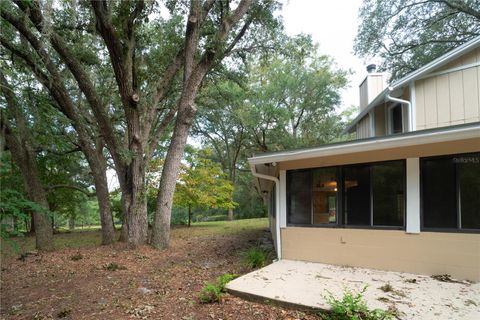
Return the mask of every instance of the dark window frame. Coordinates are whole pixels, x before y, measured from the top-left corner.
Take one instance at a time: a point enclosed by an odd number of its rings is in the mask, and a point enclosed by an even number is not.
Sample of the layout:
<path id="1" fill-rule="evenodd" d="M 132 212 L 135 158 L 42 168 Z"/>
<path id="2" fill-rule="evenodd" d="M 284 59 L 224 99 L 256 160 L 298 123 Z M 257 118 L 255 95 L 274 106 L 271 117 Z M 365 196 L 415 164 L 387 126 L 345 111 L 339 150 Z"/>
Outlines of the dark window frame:
<path id="1" fill-rule="evenodd" d="M 407 190 L 406 181 L 407 177 L 406 166 L 406 159 L 393 159 L 395 160 L 390 160 L 370 162 L 332 166 L 318 167 L 287 170 L 286 175 L 287 180 L 286 197 L 286 227 L 293 227 L 336 228 L 352 229 L 385 230 L 406 230 L 407 221 L 407 215 L 406 211 L 407 207 Z M 370 182 L 370 225 L 350 225 L 344 224 L 344 200 L 345 196 L 344 179 L 344 168 L 367 165 L 369 168 L 370 181 L 374 171 L 370 168 L 374 165 L 390 163 L 392 162 L 402 162 L 403 168 L 404 207 L 403 214 L 403 226 L 391 226 L 373 225 L 373 194 L 372 190 L 373 186 Z M 288 215 L 290 207 L 288 193 L 288 177 L 290 172 L 300 172 L 321 169 L 327 169 L 330 168 L 336 168 L 337 190 L 337 194 L 336 200 L 337 210 L 336 214 L 337 216 L 336 223 L 322 224 L 308 224 L 290 223 L 288 220 Z"/>
<path id="2" fill-rule="evenodd" d="M 433 232 L 456 233 L 471 233 L 478 234 L 480 233 L 480 229 L 461 228 L 461 205 L 458 203 L 461 201 L 460 194 L 460 187 L 459 176 L 458 163 L 455 164 L 455 192 L 456 212 L 457 228 L 448 228 L 424 227 L 424 219 L 425 215 L 424 208 L 424 180 L 425 182 L 424 173 L 425 175 L 424 165 L 425 161 L 433 160 L 450 159 L 461 157 L 466 157 L 474 155 L 479 152 L 468 152 L 470 153 L 453 154 L 424 157 L 420 158 L 420 227 L 420 232 Z"/>

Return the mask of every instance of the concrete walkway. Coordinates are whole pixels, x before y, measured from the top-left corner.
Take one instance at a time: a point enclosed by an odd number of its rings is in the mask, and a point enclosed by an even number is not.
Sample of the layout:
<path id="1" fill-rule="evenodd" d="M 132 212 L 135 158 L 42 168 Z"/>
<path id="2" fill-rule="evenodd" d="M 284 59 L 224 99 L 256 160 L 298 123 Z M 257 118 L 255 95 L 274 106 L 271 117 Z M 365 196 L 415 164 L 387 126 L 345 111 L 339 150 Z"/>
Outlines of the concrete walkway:
<path id="1" fill-rule="evenodd" d="M 342 297 L 345 289 L 358 292 L 365 288 L 364 298 L 370 308 L 376 308 L 396 310 L 398 319 L 480 319 L 480 284 L 463 281 L 453 282 L 447 282 L 439 281 L 427 276 L 406 273 L 382 271 L 363 268 L 356 268 L 287 260 L 282 260 L 236 279 L 227 284 L 227 290 L 232 294 L 260 301 L 268 300 L 301 308 L 312 309 L 330 309 L 325 299 L 331 294 L 338 299 Z"/>

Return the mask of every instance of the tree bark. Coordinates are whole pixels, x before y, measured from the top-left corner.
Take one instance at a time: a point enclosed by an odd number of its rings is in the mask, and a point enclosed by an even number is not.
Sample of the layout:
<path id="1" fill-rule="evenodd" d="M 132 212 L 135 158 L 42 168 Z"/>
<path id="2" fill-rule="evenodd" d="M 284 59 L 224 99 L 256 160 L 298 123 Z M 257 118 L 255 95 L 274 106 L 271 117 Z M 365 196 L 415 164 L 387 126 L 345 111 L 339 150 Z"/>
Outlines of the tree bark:
<path id="1" fill-rule="evenodd" d="M 234 213 L 232 208 L 229 208 L 228 210 L 227 219 L 228 221 L 232 221 L 233 219 L 233 215 Z"/>
<path id="2" fill-rule="evenodd" d="M 101 162 L 102 159 L 97 159 L 96 164 L 91 164 L 90 166 L 92 169 L 96 194 L 100 212 L 101 227 L 102 235 L 102 245 L 107 245 L 112 244 L 115 240 L 115 233 L 114 229 L 111 209 L 109 195 L 106 172 L 106 164 Z"/>
<path id="3" fill-rule="evenodd" d="M 36 162 L 36 155 L 34 149 L 31 144 L 30 137 L 27 130 L 26 120 L 22 110 L 15 99 L 13 90 L 2 73 L 0 71 L 0 89 L 7 103 L 7 110 L 15 121 L 17 132 L 13 132 L 9 127 L 3 113 L 0 115 L 0 125 L 2 134 L 7 147 L 10 151 L 14 161 L 20 169 L 24 183 L 24 187 L 29 199 L 45 209 L 46 212 L 33 211 L 33 222 L 35 230 L 36 240 L 36 249 L 44 251 L 49 251 L 53 250 L 53 231 L 50 217 L 48 215 L 49 207 L 45 190 L 42 184 Z"/>
<path id="4" fill-rule="evenodd" d="M 191 225 L 192 215 L 192 210 L 190 205 L 188 208 L 188 227 L 192 226 Z"/>

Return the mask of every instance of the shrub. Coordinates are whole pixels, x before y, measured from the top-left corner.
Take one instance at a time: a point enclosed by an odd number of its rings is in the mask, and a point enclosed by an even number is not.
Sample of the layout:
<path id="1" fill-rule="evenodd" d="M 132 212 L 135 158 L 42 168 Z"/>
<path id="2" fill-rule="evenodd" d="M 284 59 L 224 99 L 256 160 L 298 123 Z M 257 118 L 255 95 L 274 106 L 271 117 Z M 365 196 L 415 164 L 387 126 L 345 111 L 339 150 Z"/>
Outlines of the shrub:
<path id="1" fill-rule="evenodd" d="M 329 314 L 320 315 L 326 320 L 385 320 L 392 319 L 393 315 L 386 311 L 379 309 L 370 310 L 363 299 L 363 295 L 366 289 L 366 287 L 361 291 L 357 293 L 347 290 L 346 290 L 342 299 L 338 301 L 331 293 L 327 300 L 331 307 L 331 312 Z"/>
<path id="2" fill-rule="evenodd" d="M 250 269 L 260 268 L 266 265 L 266 263 L 269 258 L 269 253 L 263 249 L 258 247 L 253 247 L 244 252 L 243 255 L 245 263 Z"/>
<path id="3" fill-rule="evenodd" d="M 208 303 L 219 302 L 221 297 L 221 291 L 219 287 L 217 285 L 209 283 L 205 286 L 202 289 L 200 293 L 199 298 L 202 303 Z"/>
<path id="4" fill-rule="evenodd" d="M 225 274 L 217 278 L 217 284 L 221 292 L 225 292 L 225 287 L 227 283 L 233 280 L 239 276 L 236 274 Z"/>
<path id="5" fill-rule="evenodd" d="M 235 274 L 225 274 L 219 277 L 218 277 L 215 284 L 209 283 L 204 286 L 199 294 L 199 298 L 202 303 L 210 303 L 219 302 L 222 294 L 225 292 L 225 287 L 227 283 L 239 276 Z"/>

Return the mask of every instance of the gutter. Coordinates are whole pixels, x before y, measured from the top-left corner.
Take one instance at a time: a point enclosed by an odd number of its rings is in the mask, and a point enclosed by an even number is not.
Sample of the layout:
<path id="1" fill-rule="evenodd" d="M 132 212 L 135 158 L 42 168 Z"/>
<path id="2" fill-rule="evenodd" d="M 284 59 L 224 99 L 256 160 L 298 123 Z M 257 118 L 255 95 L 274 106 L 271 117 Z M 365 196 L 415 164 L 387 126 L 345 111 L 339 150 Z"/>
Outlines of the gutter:
<path id="1" fill-rule="evenodd" d="M 251 172 L 255 177 L 275 182 L 276 189 L 275 187 L 276 193 L 275 224 L 276 235 L 277 255 L 278 260 L 281 260 L 282 251 L 281 250 L 281 246 L 280 223 L 280 182 L 278 178 L 268 175 L 258 173 L 256 170 L 255 164 L 250 164 Z"/>
<path id="2" fill-rule="evenodd" d="M 385 97 L 387 100 L 395 102 L 398 102 L 402 104 L 406 104 L 408 108 L 408 130 L 409 132 L 413 131 L 413 114 L 412 105 L 410 101 L 401 99 L 399 98 L 392 97 L 390 94 L 394 89 L 393 87 L 389 87 Z"/>

